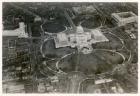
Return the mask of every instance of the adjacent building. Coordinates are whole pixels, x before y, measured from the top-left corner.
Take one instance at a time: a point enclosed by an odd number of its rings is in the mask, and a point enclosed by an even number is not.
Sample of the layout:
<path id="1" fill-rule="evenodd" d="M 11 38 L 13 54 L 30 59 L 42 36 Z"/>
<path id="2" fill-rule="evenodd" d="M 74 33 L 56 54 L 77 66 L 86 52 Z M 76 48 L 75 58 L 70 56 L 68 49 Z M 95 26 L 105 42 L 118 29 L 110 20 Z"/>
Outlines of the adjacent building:
<path id="1" fill-rule="evenodd" d="M 25 30 L 25 26 L 24 22 L 20 22 L 19 24 L 19 28 L 12 30 L 3 30 L 3 31 L 2 35 L 5 36 L 18 36 L 20 38 L 27 38 L 28 36 L 28 32 L 27 34 Z"/>
<path id="2" fill-rule="evenodd" d="M 112 15 L 111 15 L 115 22 L 115 24 L 117 24 L 119 26 L 123 26 L 129 23 L 136 22 L 138 21 L 138 19 L 137 15 L 132 12 L 121 12 L 119 13 L 112 13 Z"/>

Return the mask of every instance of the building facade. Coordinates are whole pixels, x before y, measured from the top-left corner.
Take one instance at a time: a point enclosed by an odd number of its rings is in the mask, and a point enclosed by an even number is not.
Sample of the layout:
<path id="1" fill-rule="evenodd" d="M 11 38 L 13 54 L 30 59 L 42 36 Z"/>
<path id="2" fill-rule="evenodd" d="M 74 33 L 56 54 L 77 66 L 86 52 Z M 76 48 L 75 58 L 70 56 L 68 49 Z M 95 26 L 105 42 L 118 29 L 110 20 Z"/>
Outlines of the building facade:
<path id="1" fill-rule="evenodd" d="M 58 33 L 54 40 L 55 42 L 55 47 L 57 48 L 69 46 L 72 48 L 76 48 L 75 47 L 79 49 L 77 50 L 83 50 L 83 52 L 87 52 L 84 54 L 91 52 L 92 50 L 92 49 L 91 45 L 98 42 L 105 42 L 109 41 L 103 34 L 99 29 L 92 30 L 91 32 L 84 32 L 83 28 L 81 27 L 83 26 L 78 26 L 76 32 L 74 33 L 69 34 L 63 33 Z M 85 48 L 88 50 L 90 51 L 85 51 Z"/>

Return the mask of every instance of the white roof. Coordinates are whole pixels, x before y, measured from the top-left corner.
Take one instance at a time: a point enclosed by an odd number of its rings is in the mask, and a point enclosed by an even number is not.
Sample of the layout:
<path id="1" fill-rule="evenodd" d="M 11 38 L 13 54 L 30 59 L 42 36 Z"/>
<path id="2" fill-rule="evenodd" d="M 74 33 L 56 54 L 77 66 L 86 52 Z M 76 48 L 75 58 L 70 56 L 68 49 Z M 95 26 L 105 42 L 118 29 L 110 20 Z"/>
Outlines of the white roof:
<path id="1" fill-rule="evenodd" d="M 100 42 L 109 41 L 100 30 L 92 30 L 91 32 L 94 37 L 93 43 L 94 42 Z"/>
<path id="2" fill-rule="evenodd" d="M 28 35 L 29 34 L 25 33 L 25 26 L 23 22 L 20 22 L 19 24 L 19 28 L 18 28 L 14 30 L 3 30 L 3 31 L 2 35 L 5 36 L 13 36 L 24 37 L 28 37 Z"/>
<path id="3" fill-rule="evenodd" d="M 65 33 L 60 33 L 58 34 L 57 35 L 57 39 L 61 42 L 62 41 L 66 41 L 67 39 L 67 37 Z"/>

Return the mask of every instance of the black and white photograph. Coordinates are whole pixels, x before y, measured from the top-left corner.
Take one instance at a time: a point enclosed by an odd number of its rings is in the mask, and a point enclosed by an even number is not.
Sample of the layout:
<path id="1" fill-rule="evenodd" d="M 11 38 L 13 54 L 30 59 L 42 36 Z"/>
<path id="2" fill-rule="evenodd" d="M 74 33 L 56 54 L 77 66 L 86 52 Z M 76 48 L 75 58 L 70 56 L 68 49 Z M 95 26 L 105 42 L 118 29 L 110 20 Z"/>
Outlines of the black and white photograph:
<path id="1" fill-rule="evenodd" d="M 50 93 L 52 94 L 56 93 L 65 94 L 130 94 L 138 94 L 138 2 L 34 2 L 30 2 L 2 2 L 2 45 L 2 88 L 2 93 L 7 94 L 19 93 L 26 94 L 31 93 L 36 94 L 46 94 Z"/>

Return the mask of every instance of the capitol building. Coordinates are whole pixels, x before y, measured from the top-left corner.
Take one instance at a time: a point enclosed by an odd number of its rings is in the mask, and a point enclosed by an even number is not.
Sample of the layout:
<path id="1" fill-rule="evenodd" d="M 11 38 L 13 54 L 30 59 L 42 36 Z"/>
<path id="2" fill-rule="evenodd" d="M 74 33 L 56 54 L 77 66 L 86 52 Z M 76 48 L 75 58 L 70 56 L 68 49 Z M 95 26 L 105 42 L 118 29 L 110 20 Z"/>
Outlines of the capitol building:
<path id="1" fill-rule="evenodd" d="M 67 34 L 62 32 L 63 33 L 58 33 L 55 38 L 54 40 L 55 42 L 55 47 L 57 48 L 70 46 L 72 48 L 77 48 L 77 49 L 85 54 L 86 54 L 90 53 L 93 49 L 91 45 L 98 42 L 105 42 L 109 41 L 103 34 L 100 30 L 101 29 L 94 29 L 88 32 L 86 32 L 84 31 L 82 26 L 80 24 L 78 27 L 77 25 L 76 31 L 75 33 L 71 33 Z"/>

